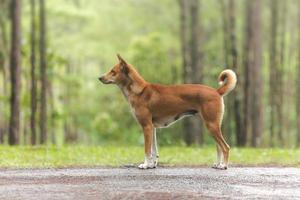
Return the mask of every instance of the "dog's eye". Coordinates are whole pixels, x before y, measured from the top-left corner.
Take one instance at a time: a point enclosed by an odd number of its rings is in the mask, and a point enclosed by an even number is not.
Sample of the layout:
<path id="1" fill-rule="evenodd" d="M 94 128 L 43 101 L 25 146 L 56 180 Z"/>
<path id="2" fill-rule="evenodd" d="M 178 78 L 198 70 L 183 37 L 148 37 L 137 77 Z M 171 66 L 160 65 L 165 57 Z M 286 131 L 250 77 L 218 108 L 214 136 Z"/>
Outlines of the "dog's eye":
<path id="1" fill-rule="evenodd" d="M 115 74 L 117 73 L 113 70 L 111 70 L 112 77 L 113 76 L 117 75 Z"/>

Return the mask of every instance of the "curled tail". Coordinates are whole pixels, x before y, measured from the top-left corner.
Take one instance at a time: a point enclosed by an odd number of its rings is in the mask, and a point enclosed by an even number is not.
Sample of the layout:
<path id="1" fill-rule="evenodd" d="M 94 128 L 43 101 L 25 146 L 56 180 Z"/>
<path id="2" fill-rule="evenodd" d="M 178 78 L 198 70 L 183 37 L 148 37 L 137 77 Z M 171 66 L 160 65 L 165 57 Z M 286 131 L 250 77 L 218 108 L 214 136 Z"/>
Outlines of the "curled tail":
<path id="1" fill-rule="evenodd" d="M 217 90 L 218 93 L 222 96 L 223 96 L 227 95 L 230 91 L 234 89 L 236 85 L 237 79 L 235 72 L 229 69 L 226 69 L 221 72 L 218 78 L 219 83 L 220 87 Z"/>

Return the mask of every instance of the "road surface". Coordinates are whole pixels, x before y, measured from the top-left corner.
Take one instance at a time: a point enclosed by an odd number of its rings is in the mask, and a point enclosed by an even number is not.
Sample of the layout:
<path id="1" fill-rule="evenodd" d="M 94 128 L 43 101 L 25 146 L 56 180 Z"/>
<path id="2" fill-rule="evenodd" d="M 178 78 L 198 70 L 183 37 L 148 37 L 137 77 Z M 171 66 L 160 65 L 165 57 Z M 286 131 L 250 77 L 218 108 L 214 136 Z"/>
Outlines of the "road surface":
<path id="1" fill-rule="evenodd" d="M 218 170 L 202 167 L 200 168 L 160 168 L 148 170 L 141 170 L 134 168 L 99 168 L 45 169 L 20 169 L 16 170 L 4 169 L 0 170 L 0 199 L 47 199 L 51 200 L 58 199 L 125 199 L 131 200 L 136 199 L 149 199 L 153 200 L 164 199 L 237 199 L 300 199 L 300 169 L 296 168 L 248 168 L 230 168 L 227 170 Z"/>

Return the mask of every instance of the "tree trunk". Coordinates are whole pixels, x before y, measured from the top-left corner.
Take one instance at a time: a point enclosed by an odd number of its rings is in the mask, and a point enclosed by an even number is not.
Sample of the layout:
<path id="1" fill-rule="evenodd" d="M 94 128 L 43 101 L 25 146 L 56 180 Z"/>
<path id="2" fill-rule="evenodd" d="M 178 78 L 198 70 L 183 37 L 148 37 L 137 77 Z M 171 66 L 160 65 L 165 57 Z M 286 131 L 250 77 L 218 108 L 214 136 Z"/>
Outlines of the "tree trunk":
<path id="1" fill-rule="evenodd" d="M 183 73 L 183 78 L 188 77 L 189 71 L 191 71 L 190 68 L 190 57 L 189 53 L 188 36 L 189 31 L 188 30 L 188 15 L 187 17 L 189 10 L 188 12 L 189 5 L 187 0 L 179 0 L 181 14 L 180 12 L 180 33 L 182 57 Z"/>
<path id="2" fill-rule="evenodd" d="M 67 143 L 71 143 L 73 139 L 72 124 L 72 116 L 70 112 L 70 109 L 68 109 L 68 114 L 67 112 L 68 117 L 64 120 L 64 142 Z M 71 95 L 69 91 L 70 87 L 70 83 L 67 83 L 65 89 L 64 102 L 63 102 L 66 106 L 70 104 L 70 97 Z M 66 64 L 65 73 L 66 74 L 70 75 L 72 72 L 71 60 Z"/>
<path id="3" fill-rule="evenodd" d="M 199 7 L 198 0 L 191 0 L 193 1 L 185 0 L 179 0 L 181 13 L 180 18 L 181 24 L 180 28 L 181 34 L 181 43 L 183 59 L 183 78 L 185 83 L 200 83 L 202 79 L 201 74 L 202 74 L 201 57 L 201 53 L 199 49 L 200 38 L 199 37 Z M 200 120 L 196 118 L 186 118 L 183 123 L 184 131 L 184 139 L 186 144 L 190 145 L 194 143 L 201 144 L 203 143 L 203 136 L 202 125 Z"/>
<path id="4" fill-rule="evenodd" d="M 279 142 L 280 146 L 284 146 L 284 139 L 282 134 L 283 118 L 283 93 L 284 83 L 283 79 L 284 67 L 284 62 L 285 40 L 285 25 L 286 5 L 286 1 L 281 1 L 275 0 L 271 2 L 271 19 L 270 50 L 270 58 L 269 56 L 270 64 L 269 89 L 270 118 L 270 146 L 274 146 L 274 140 Z M 281 20 L 279 20 L 279 2 L 283 3 L 281 7 L 282 7 L 282 13 Z M 279 21 L 281 25 L 281 29 L 277 26 Z M 280 48 L 278 48 L 279 40 L 280 38 Z M 279 30 L 281 30 L 281 34 L 279 36 Z"/>
<path id="5" fill-rule="evenodd" d="M 190 0 L 190 14 L 191 18 L 190 23 L 190 45 L 191 65 L 192 73 L 190 74 L 192 81 L 192 83 L 201 83 L 202 81 L 203 66 L 202 65 L 202 53 L 200 48 L 199 47 L 201 46 L 200 42 L 200 35 L 199 10 L 199 0 Z M 191 126 L 187 129 L 186 130 L 186 131 L 190 131 L 193 135 L 195 139 L 195 143 L 198 144 L 202 145 L 203 143 L 203 128 L 202 121 L 198 118 L 196 117 L 186 118 L 186 122 L 190 123 Z"/>
<path id="6" fill-rule="evenodd" d="M 235 4 L 234 0 L 225 1 L 227 0 L 221 0 L 222 19 L 223 17 L 224 47 L 226 68 L 232 68 L 236 72 L 238 80 L 240 72 L 237 66 L 238 64 L 238 54 L 236 40 L 236 19 Z M 243 128 L 242 108 L 241 95 L 242 92 L 240 86 L 240 81 L 239 79 L 235 90 L 233 90 L 233 94 L 226 98 L 227 104 L 226 102 L 227 108 L 224 117 L 226 121 L 224 125 L 225 132 L 227 132 L 228 141 L 230 141 L 232 133 L 235 133 L 236 137 L 236 142 L 239 147 L 245 145 L 243 139 L 245 132 Z"/>
<path id="7" fill-rule="evenodd" d="M 253 82 L 252 84 L 251 107 L 252 113 L 251 117 L 252 121 L 252 136 L 251 145 L 255 147 L 259 145 L 263 129 L 263 118 L 262 113 L 263 115 L 262 108 L 263 108 L 262 101 L 262 64 L 261 66 L 262 61 L 262 57 L 261 24 L 261 4 L 260 0 L 254 0 L 253 3 L 253 13 L 252 17 L 253 17 L 252 21 L 253 25 L 252 28 L 253 28 L 252 32 L 253 36 L 253 67 L 252 65 L 253 73 L 252 78 Z"/>
<path id="8" fill-rule="evenodd" d="M 47 90 L 47 73 L 46 52 L 46 29 L 45 8 L 45 4 L 44 0 L 40 0 L 40 63 L 41 83 L 41 99 L 40 120 L 40 143 L 44 145 L 47 141 Z"/>
<path id="9" fill-rule="evenodd" d="M 222 0 L 220 1 L 223 25 L 223 39 L 224 53 L 225 69 L 230 68 L 231 68 L 230 57 L 231 59 L 230 45 L 231 41 L 230 40 L 229 19 L 229 6 L 227 2 L 229 2 L 226 0 Z M 233 119 L 233 99 L 232 94 L 224 99 L 224 103 L 226 106 L 226 110 L 223 118 L 225 122 L 223 124 L 224 130 L 223 132 L 226 139 L 231 146 L 232 143 L 232 138 L 233 126 L 232 128 L 233 123 L 231 122 L 235 121 Z"/>
<path id="10" fill-rule="evenodd" d="M 224 54 L 225 68 L 228 68 L 230 66 L 229 59 L 229 29 L 228 24 L 229 20 L 228 17 L 229 11 L 228 6 L 226 2 L 228 1 L 226 0 L 222 0 L 220 1 L 222 17 L 223 38 Z"/>
<path id="11" fill-rule="evenodd" d="M 190 52 L 189 48 L 189 36 L 188 38 L 189 32 L 188 16 L 189 10 L 188 11 L 189 6 L 189 2 L 186 0 L 179 0 L 180 8 L 180 28 L 181 44 L 183 72 L 183 78 L 185 82 L 189 81 L 191 80 L 187 80 L 190 78 L 189 74 L 191 74 L 191 66 L 190 61 L 191 59 L 189 53 Z M 184 121 L 184 140 L 187 145 L 191 145 L 193 142 L 192 133 L 188 130 L 190 126 L 188 122 Z"/>
<path id="12" fill-rule="evenodd" d="M 35 42 L 36 38 L 36 34 L 35 28 L 36 30 L 35 17 L 35 0 L 31 0 L 31 47 L 31 53 L 30 57 L 31 65 L 31 114 L 30 118 L 31 138 L 31 143 L 32 145 L 36 145 L 36 121 L 37 101 L 37 93 L 36 74 L 35 70 L 36 66 L 36 50 L 35 46 L 36 46 Z"/>
<path id="13" fill-rule="evenodd" d="M 270 41 L 270 50 L 269 64 L 270 62 L 269 71 L 270 69 L 269 78 L 269 94 L 270 116 L 270 146 L 273 147 L 274 145 L 274 141 L 276 137 L 275 133 L 276 127 L 277 121 L 278 123 L 276 112 L 276 102 L 277 96 L 276 96 L 278 88 L 277 76 L 278 70 L 277 71 L 278 66 L 277 51 L 278 51 L 277 40 L 277 32 L 278 26 L 277 28 L 278 16 L 278 2 L 279 1 L 275 0 L 271 2 L 271 20 Z"/>
<path id="14" fill-rule="evenodd" d="M 21 47 L 20 43 L 21 35 L 21 28 L 20 24 L 21 20 L 21 0 L 12 0 L 11 3 L 11 48 L 10 63 L 11 89 L 10 110 L 9 135 L 9 144 L 14 145 L 19 144 L 19 139 L 20 115 L 20 96 L 21 82 L 20 78 L 21 66 Z"/>
<path id="15" fill-rule="evenodd" d="M 49 113 L 51 113 L 50 124 L 51 129 L 50 127 L 51 142 L 52 144 L 56 144 L 56 139 L 55 134 L 56 128 L 55 119 L 54 108 L 55 110 L 54 101 L 53 86 L 51 81 L 53 77 L 49 77 L 48 82 L 48 91 L 50 108 L 48 109 L 50 110 Z"/>
<path id="16" fill-rule="evenodd" d="M 245 35 L 244 58 L 244 72 L 243 70 L 244 76 L 244 83 L 243 81 L 244 92 L 243 97 L 244 95 L 243 103 L 244 123 L 245 128 L 244 133 L 245 134 L 240 135 L 239 143 L 238 146 L 244 146 L 247 144 L 247 140 L 250 130 L 250 100 L 249 102 L 250 96 L 250 81 L 251 77 L 250 72 L 250 63 L 249 56 L 251 39 L 250 28 L 250 15 L 249 2 L 251 1 L 247 1 L 246 11 L 247 11 L 246 21 L 245 28 Z"/>
<path id="17" fill-rule="evenodd" d="M 230 46 L 231 61 L 232 69 L 236 72 L 238 80 L 238 83 L 235 90 L 233 92 L 233 114 L 235 125 L 235 131 L 237 143 L 238 146 L 242 146 L 243 142 L 242 141 L 243 135 L 245 134 L 242 116 L 241 114 L 242 112 L 241 94 L 242 92 L 240 86 L 240 79 L 239 77 L 240 71 L 238 68 L 238 54 L 236 40 L 236 17 L 235 4 L 235 0 L 229 0 L 229 29 L 228 27 L 229 32 Z"/>
<path id="18" fill-rule="evenodd" d="M 67 84 L 66 85 L 66 89 L 64 99 L 64 104 L 66 105 L 67 109 L 67 113 L 68 117 L 64 120 L 64 133 L 65 131 L 64 139 L 65 143 L 73 143 L 77 141 L 78 137 L 76 130 L 76 126 L 75 117 L 71 111 L 70 110 L 71 99 L 70 96 L 72 96 L 71 89 L 72 86 L 70 82 Z M 69 60 L 66 66 L 65 71 L 66 69 L 65 73 L 69 75 L 76 73 L 74 70 L 74 66 L 75 67 L 71 60 Z"/>
<path id="19" fill-rule="evenodd" d="M 296 84 L 296 101 L 297 125 L 297 131 L 296 146 L 299 147 L 300 147 L 300 27 L 300 2 L 298 2 L 298 37 L 298 65 L 297 69 Z"/>
<path id="20" fill-rule="evenodd" d="M 0 89 L 3 96 L 8 96 L 7 92 L 7 88 L 9 63 L 9 52 L 8 48 L 7 29 L 6 27 L 9 16 L 8 14 L 9 8 L 9 2 L 7 1 L 0 1 L 0 70 L 2 73 L 2 83 L 3 83 Z M 4 143 L 4 137 L 7 132 L 7 126 L 8 122 L 7 121 L 5 112 L 6 110 L 6 106 L 7 106 L 5 101 L 0 102 L 0 144 Z"/>
<path id="21" fill-rule="evenodd" d="M 244 104 L 245 122 L 244 120 L 246 136 L 249 137 L 251 132 L 251 146 L 258 146 L 262 132 L 262 86 L 261 65 L 262 54 L 261 41 L 261 23 L 260 0 L 254 0 L 252 1 L 247 1 L 247 11 L 246 34 L 245 57 L 245 68 L 244 72 L 245 78 L 244 86 L 245 92 Z M 246 143 L 246 139 L 244 142 Z"/>
<path id="22" fill-rule="evenodd" d="M 286 23 L 287 5 L 286 1 L 281 1 L 282 5 L 279 7 L 283 8 L 281 10 L 281 18 L 280 22 L 281 26 L 280 33 L 280 43 L 279 62 L 278 71 L 276 79 L 277 79 L 277 83 L 278 91 L 276 95 L 277 101 L 276 107 L 277 111 L 278 121 L 278 125 L 277 134 L 280 146 L 283 147 L 285 141 L 283 136 L 284 116 L 283 118 L 284 98 L 284 87 L 285 81 L 284 83 L 285 54 L 286 28 Z"/>

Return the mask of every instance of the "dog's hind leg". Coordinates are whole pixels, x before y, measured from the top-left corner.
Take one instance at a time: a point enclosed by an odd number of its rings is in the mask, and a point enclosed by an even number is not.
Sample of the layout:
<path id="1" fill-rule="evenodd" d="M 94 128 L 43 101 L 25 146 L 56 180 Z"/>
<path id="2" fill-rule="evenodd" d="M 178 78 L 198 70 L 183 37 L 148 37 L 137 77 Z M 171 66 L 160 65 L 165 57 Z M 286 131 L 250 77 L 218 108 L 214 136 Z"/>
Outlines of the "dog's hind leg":
<path id="1" fill-rule="evenodd" d="M 215 162 L 212 168 L 218 168 L 218 166 L 220 166 L 223 162 L 223 155 L 221 147 L 217 144 L 216 143 L 217 155 L 217 159 L 216 164 Z"/>
<path id="2" fill-rule="evenodd" d="M 154 159 L 154 163 L 155 167 L 157 166 L 159 157 L 158 149 L 157 140 L 156 134 L 156 130 L 154 127 L 153 131 L 153 135 L 152 146 L 151 152 L 152 150 L 152 158 Z"/>
<path id="3" fill-rule="evenodd" d="M 221 145 L 220 144 L 223 154 L 224 162 L 224 166 L 226 170 L 228 166 L 228 164 L 229 153 L 230 147 L 226 142 L 221 132 L 221 130 L 217 136 L 220 141 Z"/>
<path id="4" fill-rule="evenodd" d="M 209 131 L 210 131 L 214 138 L 217 144 L 221 150 L 223 155 L 224 163 L 220 163 L 219 165 L 215 166 L 214 167 L 214 168 L 221 169 L 227 169 L 228 163 L 229 151 L 230 147 L 229 146 L 225 141 L 222 135 L 222 133 L 220 129 L 220 127 L 216 126 L 216 123 L 208 123 L 206 124 Z"/>
<path id="5" fill-rule="evenodd" d="M 224 139 L 222 135 L 221 126 L 224 111 L 224 107 L 222 99 L 217 99 L 214 101 L 209 102 L 202 106 L 201 110 L 201 114 L 204 121 L 209 131 L 213 136 L 217 144 L 217 156 L 218 158 L 223 157 L 224 163 L 220 162 L 219 165 L 215 165 L 212 167 L 219 169 L 227 169 L 228 162 L 229 152 L 230 147 L 229 146 Z M 221 161 L 221 159 L 218 160 Z M 221 154 L 220 152 L 221 149 Z"/>

